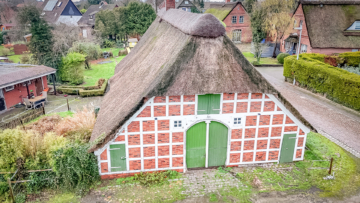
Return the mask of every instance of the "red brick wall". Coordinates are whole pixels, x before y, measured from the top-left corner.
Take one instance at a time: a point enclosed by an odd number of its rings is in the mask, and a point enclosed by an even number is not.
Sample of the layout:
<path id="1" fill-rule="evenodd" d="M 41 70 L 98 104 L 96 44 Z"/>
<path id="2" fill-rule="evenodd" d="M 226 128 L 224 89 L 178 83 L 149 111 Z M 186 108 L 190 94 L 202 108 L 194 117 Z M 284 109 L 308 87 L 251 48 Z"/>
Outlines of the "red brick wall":
<path id="1" fill-rule="evenodd" d="M 173 9 L 175 9 L 175 0 L 165 0 L 166 2 L 166 10 Z"/>
<path id="2" fill-rule="evenodd" d="M 250 43 L 252 40 L 252 35 L 251 26 L 250 17 L 243 7 L 239 4 L 229 13 L 229 14 L 223 21 L 226 25 L 226 34 L 231 38 L 233 30 L 237 30 L 240 29 L 241 31 L 241 42 L 243 42 Z M 236 23 L 232 23 L 232 16 L 237 16 L 237 21 Z M 239 16 L 244 16 L 244 21 L 243 23 L 239 23 Z"/>
<path id="3" fill-rule="evenodd" d="M 28 51 L 28 49 L 26 45 L 24 44 L 16 44 L 13 46 L 15 55 L 19 55 L 23 54 L 23 53 Z"/>
<path id="4" fill-rule="evenodd" d="M 185 167 L 184 161 L 186 161 L 184 156 L 186 148 L 184 141 L 185 139 L 187 127 L 185 123 L 189 125 L 196 121 L 196 97 L 193 95 L 185 96 L 161 96 L 150 99 L 144 108 L 136 115 L 134 120 L 114 139 L 115 143 L 127 143 L 127 147 L 129 159 L 128 166 L 130 170 L 127 173 L 137 172 L 141 170 L 168 170 L 170 166 L 180 168 Z M 279 106 L 267 96 L 260 93 L 253 93 L 250 95 L 247 93 L 236 94 L 226 93 L 222 95 L 221 108 L 219 119 L 227 116 L 231 122 L 237 117 L 241 118 L 242 125 L 233 125 L 227 120 L 223 122 L 229 127 L 230 135 L 229 152 L 227 165 L 236 165 L 244 163 L 271 162 L 279 161 L 281 140 L 284 133 L 297 133 L 300 137 L 296 143 L 295 158 L 301 160 L 305 141 L 305 134 L 294 122 L 289 116 L 286 116 Z M 106 150 L 99 154 L 100 170 L 102 174 L 102 178 L 119 177 L 124 177 L 111 175 L 107 171 L 109 157 Z M 174 120 L 182 121 L 183 128 L 174 129 Z M 187 120 L 179 116 L 187 116 Z"/>

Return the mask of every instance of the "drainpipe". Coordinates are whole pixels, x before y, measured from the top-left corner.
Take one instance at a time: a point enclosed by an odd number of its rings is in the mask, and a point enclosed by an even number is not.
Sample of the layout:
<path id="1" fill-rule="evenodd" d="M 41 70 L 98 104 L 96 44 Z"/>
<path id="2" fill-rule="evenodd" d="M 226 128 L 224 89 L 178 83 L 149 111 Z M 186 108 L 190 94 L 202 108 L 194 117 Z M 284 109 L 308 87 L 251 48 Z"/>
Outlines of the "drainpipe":
<path id="1" fill-rule="evenodd" d="M 55 80 L 55 74 L 52 74 L 53 83 L 54 91 L 54 95 L 56 95 L 56 91 Z"/>

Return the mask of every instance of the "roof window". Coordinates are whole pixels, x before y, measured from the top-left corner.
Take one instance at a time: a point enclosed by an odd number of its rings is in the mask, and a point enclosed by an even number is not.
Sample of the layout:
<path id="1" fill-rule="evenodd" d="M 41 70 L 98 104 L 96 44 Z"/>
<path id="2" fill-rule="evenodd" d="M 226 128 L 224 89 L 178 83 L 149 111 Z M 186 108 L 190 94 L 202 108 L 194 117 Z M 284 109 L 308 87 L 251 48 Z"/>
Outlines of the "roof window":
<path id="1" fill-rule="evenodd" d="M 354 22 L 347 30 L 348 31 L 355 31 L 353 30 L 357 31 L 360 31 L 360 21 L 358 20 Z"/>
<path id="2" fill-rule="evenodd" d="M 62 3 L 63 2 L 59 2 L 57 6 L 60 7 Z"/>

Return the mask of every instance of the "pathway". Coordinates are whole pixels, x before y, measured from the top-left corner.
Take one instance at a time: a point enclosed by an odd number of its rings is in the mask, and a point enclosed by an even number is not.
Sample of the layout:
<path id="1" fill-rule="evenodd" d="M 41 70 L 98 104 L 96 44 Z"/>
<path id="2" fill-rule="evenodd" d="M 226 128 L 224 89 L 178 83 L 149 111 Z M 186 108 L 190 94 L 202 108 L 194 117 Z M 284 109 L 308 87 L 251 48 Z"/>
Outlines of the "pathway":
<path id="1" fill-rule="evenodd" d="M 258 67 L 257 70 L 284 96 L 317 131 L 356 156 L 360 158 L 360 113 L 329 100 L 322 96 L 312 93 L 309 91 L 284 81 L 283 71 L 283 67 Z"/>

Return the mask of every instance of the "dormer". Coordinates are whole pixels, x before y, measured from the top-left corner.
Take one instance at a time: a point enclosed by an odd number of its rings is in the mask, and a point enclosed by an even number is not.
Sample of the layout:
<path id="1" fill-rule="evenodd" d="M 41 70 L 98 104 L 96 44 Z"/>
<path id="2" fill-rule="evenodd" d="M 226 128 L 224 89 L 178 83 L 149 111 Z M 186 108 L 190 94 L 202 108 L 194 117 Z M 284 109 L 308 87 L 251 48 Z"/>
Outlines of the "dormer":
<path id="1" fill-rule="evenodd" d="M 360 36 L 360 20 L 356 20 L 350 27 L 346 29 L 343 33 L 345 36 Z"/>

